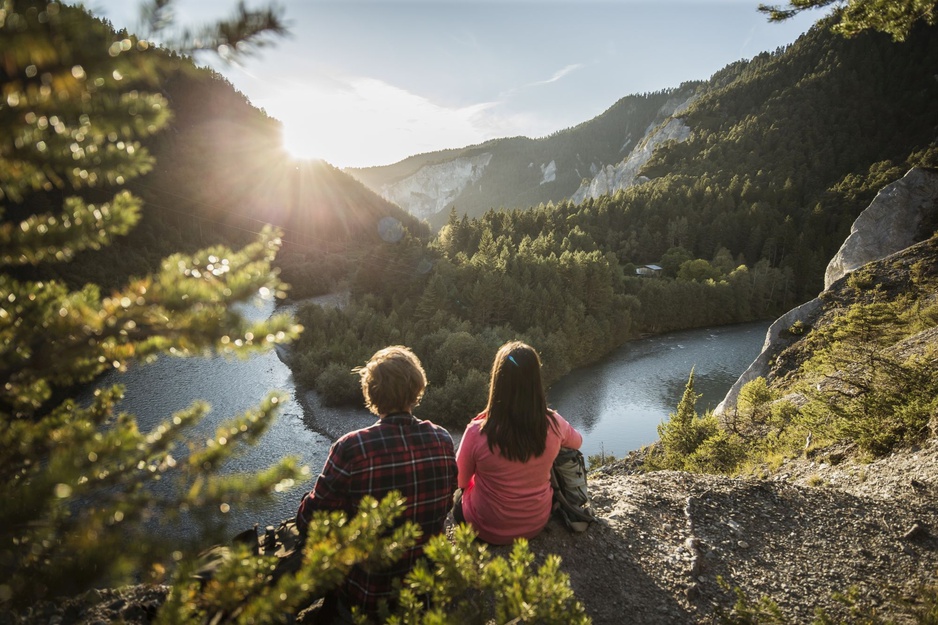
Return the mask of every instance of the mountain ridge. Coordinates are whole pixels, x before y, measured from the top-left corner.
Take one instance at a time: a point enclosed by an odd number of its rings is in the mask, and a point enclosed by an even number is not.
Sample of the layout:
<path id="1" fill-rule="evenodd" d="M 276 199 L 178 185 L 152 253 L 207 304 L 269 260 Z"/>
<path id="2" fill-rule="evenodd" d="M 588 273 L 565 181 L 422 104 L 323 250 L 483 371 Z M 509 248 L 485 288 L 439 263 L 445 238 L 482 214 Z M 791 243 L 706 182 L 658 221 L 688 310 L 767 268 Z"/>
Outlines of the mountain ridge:
<path id="1" fill-rule="evenodd" d="M 425 212 L 421 196 L 437 199 L 428 189 L 415 184 L 409 193 L 396 193 L 395 189 L 418 174 L 422 168 L 438 166 L 443 162 L 488 153 L 492 154 L 492 168 L 500 169 L 479 181 L 484 187 L 494 186 L 505 192 L 494 199 L 486 190 L 466 189 L 455 197 L 434 203 L 437 209 L 427 217 L 431 225 L 438 228 L 442 225 L 450 207 L 456 205 L 462 215 L 477 216 L 492 207 L 512 208 L 559 200 L 575 193 L 585 179 L 596 175 L 604 163 L 620 160 L 626 147 L 665 120 L 668 114 L 663 114 L 671 100 L 685 100 L 698 83 L 686 83 L 680 87 L 647 94 L 625 96 L 595 118 L 542 138 L 514 137 L 494 139 L 475 145 L 418 155 L 390 165 L 365 168 L 349 168 L 345 170 L 384 197 L 397 199 L 399 205 L 408 210 L 414 205 L 421 216 Z M 567 165 L 550 182 L 554 184 L 545 188 L 541 169 L 556 161 L 566 161 Z M 455 186 L 429 182 L 427 186 L 451 187 Z"/>

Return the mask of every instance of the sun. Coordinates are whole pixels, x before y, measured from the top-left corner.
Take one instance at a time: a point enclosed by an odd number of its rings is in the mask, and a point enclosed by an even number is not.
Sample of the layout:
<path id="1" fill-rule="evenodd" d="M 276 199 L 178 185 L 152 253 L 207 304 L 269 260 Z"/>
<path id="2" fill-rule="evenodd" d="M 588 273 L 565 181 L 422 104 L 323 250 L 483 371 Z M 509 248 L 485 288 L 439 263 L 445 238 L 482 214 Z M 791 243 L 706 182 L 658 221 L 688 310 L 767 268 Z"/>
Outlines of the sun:
<path id="1" fill-rule="evenodd" d="M 347 101 L 347 94 L 335 93 L 316 85 L 303 85 L 279 92 L 275 97 L 265 98 L 263 106 L 268 113 L 281 122 L 281 145 L 290 156 L 298 160 L 324 160 L 337 167 L 343 167 L 355 161 L 355 147 L 361 143 L 356 140 L 356 129 L 362 126 L 361 115 L 357 108 Z"/>
<path id="2" fill-rule="evenodd" d="M 318 160 L 323 158 L 314 136 L 300 124 L 283 122 L 281 132 L 281 141 L 283 149 L 293 158 L 299 160 Z"/>

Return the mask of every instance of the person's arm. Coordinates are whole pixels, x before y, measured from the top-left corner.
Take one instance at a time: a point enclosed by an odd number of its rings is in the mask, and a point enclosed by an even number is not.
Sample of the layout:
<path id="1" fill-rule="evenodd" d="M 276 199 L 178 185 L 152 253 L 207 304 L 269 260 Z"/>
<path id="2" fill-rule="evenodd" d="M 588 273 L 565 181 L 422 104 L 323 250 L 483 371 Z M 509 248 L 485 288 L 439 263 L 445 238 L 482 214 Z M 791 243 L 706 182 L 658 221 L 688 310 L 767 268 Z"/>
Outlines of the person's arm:
<path id="1" fill-rule="evenodd" d="M 561 446 L 572 449 L 579 449 L 582 444 L 582 435 L 558 413 L 554 411 L 554 414 L 560 427 L 561 439 Z"/>
<path id="2" fill-rule="evenodd" d="M 475 455 L 472 449 L 476 434 L 475 427 L 470 423 L 463 435 L 458 449 L 456 453 L 456 462 L 458 471 L 457 480 L 457 488 L 461 489 L 465 489 L 468 485 L 475 472 Z"/>
<path id="3" fill-rule="evenodd" d="M 300 504 L 296 517 L 297 530 L 304 536 L 314 513 L 318 510 L 335 510 L 346 511 L 348 502 L 349 482 L 349 472 L 343 468 L 343 460 L 340 445 L 338 441 L 331 449 L 328 457 L 312 491 L 306 494 Z"/>

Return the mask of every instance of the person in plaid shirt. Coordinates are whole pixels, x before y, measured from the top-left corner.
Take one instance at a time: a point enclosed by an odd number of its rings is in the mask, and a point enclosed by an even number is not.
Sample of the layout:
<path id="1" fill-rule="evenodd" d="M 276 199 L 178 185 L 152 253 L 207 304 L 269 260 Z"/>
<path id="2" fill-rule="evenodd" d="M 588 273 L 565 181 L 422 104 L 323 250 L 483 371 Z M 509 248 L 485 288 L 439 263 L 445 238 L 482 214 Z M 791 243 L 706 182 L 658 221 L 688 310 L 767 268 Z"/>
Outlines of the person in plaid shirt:
<path id="1" fill-rule="evenodd" d="M 296 517 L 296 526 L 303 537 L 316 510 L 339 511 L 354 515 L 363 496 L 370 495 L 379 500 L 392 491 L 397 491 L 406 498 L 406 511 L 397 522 L 412 521 L 422 528 L 422 538 L 394 564 L 385 570 L 369 572 L 358 566 L 354 567 L 335 596 L 327 597 L 327 603 L 345 603 L 339 613 L 345 613 L 348 606 L 358 605 L 366 615 L 374 615 L 382 600 L 393 601 L 393 581 L 406 575 L 423 553 L 424 544 L 433 536 L 442 532 L 456 486 L 457 472 L 453 440 L 448 431 L 432 422 L 418 419 L 411 414 L 426 388 L 427 380 L 419 359 L 405 346 L 393 346 L 377 351 L 367 364 L 354 370 L 359 374 L 366 407 L 380 418 L 373 426 L 345 434 L 333 444 L 314 489 L 303 498 Z"/>

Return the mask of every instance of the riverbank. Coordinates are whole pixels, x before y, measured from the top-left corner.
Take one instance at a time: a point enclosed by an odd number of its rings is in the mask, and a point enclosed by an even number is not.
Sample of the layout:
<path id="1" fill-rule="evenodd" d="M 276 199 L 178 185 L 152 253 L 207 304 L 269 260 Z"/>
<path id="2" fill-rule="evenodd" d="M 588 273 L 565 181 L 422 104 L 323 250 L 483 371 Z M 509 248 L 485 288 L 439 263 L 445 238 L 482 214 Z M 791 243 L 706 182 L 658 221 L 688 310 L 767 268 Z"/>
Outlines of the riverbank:
<path id="1" fill-rule="evenodd" d="M 680 399 L 690 371 L 694 369 L 696 389 L 701 395 L 697 408 L 702 412 L 717 405 L 738 377 L 758 354 L 764 342 L 768 321 L 732 325 L 675 332 L 629 341 L 594 363 L 571 372 L 548 389 L 548 403 L 584 435 L 583 453 L 587 455 L 611 454 L 618 457 L 658 440 L 657 427 L 675 408 Z M 361 406 L 326 406 L 312 389 L 295 385 L 295 397 L 303 409 L 303 421 L 308 428 L 333 440 L 351 430 L 369 426 L 375 421 Z M 278 357 L 288 367 L 289 350 L 277 350 Z M 455 439 L 461 436 L 463 427 L 449 428 Z M 474 414 L 465 414 L 465 422 Z"/>

